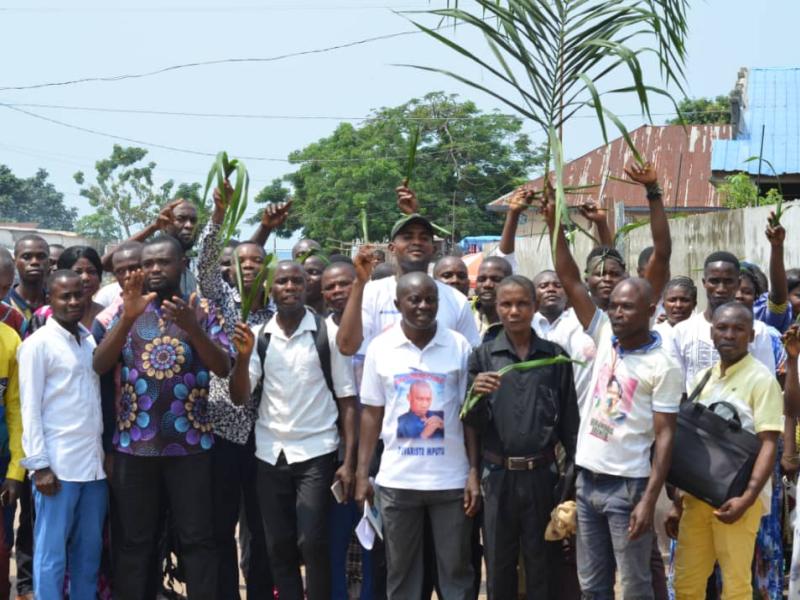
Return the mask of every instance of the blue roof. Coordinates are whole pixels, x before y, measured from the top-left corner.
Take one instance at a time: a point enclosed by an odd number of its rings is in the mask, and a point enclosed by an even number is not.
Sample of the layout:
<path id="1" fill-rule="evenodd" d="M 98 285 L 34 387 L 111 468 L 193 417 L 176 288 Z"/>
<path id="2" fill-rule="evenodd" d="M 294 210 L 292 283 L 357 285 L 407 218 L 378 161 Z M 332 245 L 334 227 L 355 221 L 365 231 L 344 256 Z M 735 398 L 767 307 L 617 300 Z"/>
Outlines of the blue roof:
<path id="1" fill-rule="evenodd" d="M 747 82 L 747 104 L 744 114 L 744 121 L 736 140 L 717 140 L 713 142 L 711 171 L 735 172 L 744 171 L 756 176 L 759 171 L 758 161 L 744 162 L 748 157 L 759 156 L 763 129 L 763 158 L 770 162 L 778 175 L 800 173 L 800 68 L 755 68 L 749 70 Z M 772 172 L 768 164 L 762 164 L 761 175 L 771 176 Z"/>

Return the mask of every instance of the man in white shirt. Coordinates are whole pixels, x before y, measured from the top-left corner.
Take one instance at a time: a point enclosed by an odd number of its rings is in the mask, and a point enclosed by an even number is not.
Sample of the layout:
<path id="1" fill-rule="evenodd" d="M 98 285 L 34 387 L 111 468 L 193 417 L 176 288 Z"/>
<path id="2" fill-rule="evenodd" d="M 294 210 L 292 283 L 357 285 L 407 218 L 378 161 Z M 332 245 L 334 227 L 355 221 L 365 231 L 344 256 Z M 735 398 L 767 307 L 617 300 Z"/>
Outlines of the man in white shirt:
<path id="1" fill-rule="evenodd" d="M 571 254 L 562 227 L 555 231 L 555 205 L 548 198 L 542 209 L 552 234 L 556 237 L 556 271 L 577 317 L 595 343 L 597 349 L 590 388 L 579 407 L 581 420 L 577 443 L 576 464 L 579 468 L 577 483 L 577 567 L 582 594 L 594 598 L 614 598 L 615 566 L 625 598 L 650 599 L 654 597 L 650 562 L 653 545 L 653 520 L 655 505 L 669 469 L 680 398 L 683 387 L 680 369 L 663 346 L 659 334 L 650 331 L 649 325 L 655 311 L 655 301 L 651 285 L 645 279 L 623 279 L 610 292 L 607 314 L 598 308 L 581 280 L 580 272 Z M 665 219 L 654 171 L 649 165 L 628 170 L 630 176 L 641 182 L 648 182 L 648 197 L 653 215 Z"/>
<path id="2" fill-rule="evenodd" d="M 532 280 L 536 294 L 536 304 L 538 309 L 533 318 L 532 327 L 538 336 L 559 346 L 572 358 L 585 364 L 573 364 L 573 373 L 578 401 L 582 402 L 588 392 L 591 381 L 591 365 L 596 353 L 595 342 L 585 331 L 572 309 L 566 309 L 567 297 L 555 271 L 545 269 Z"/>
<path id="3" fill-rule="evenodd" d="M 272 287 L 272 296 L 277 308 L 276 316 L 254 332 L 239 323 L 233 338 L 239 354 L 230 381 L 231 400 L 238 404 L 253 401 L 257 403 L 258 416 L 255 426 L 258 495 L 273 576 L 280 598 L 302 600 L 304 596 L 300 569 L 301 559 L 305 566 L 307 600 L 330 600 L 331 571 L 329 547 L 330 488 L 335 479 L 341 481 L 345 497 L 351 497 L 354 478 L 354 444 L 356 419 L 355 390 L 350 359 L 339 352 L 325 322 L 305 306 L 306 274 L 301 266 L 288 260 L 278 263 Z M 343 465 L 336 470 L 336 457 L 340 439 L 336 419 L 340 421 L 346 449 Z M 265 348 L 263 362 L 259 352 L 253 352 L 256 337 Z"/>
<path id="4" fill-rule="evenodd" d="M 397 262 L 397 275 L 374 281 L 365 280 L 360 272 L 354 284 L 349 300 L 342 317 L 337 339 L 340 350 L 344 355 L 364 354 L 372 339 L 399 321 L 401 317 L 395 303 L 398 277 L 411 272 L 426 272 L 434 252 L 432 224 L 419 214 L 412 214 L 398 220 L 392 227 L 390 248 Z M 440 326 L 459 332 L 474 346 L 480 345 L 480 338 L 467 299 L 448 285 L 436 281 L 439 297 L 437 321 Z M 371 249 L 365 247 L 356 258 L 357 263 L 371 262 Z"/>
<path id="5" fill-rule="evenodd" d="M 369 467 L 379 434 L 384 443 L 384 450 L 377 478 L 387 560 L 387 597 L 391 600 L 403 600 L 419 597 L 423 587 L 423 524 L 426 513 L 431 520 L 438 571 L 438 583 L 445 599 L 466 600 L 473 597 L 473 575 L 470 559 L 471 518 L 477 512 L 480 502 L 477 435 L 468 427 L 463 427 L 458 415 L 466 392 L 468 358 L 472 347 L 463 336 L 437 323 L 438 285 L 424 273 L 414 272 L 405 275 L 397 281 L 396 304 L 402 320 L 378 336 L 368 348 L 361 390 L 362 413 L 356 493 L 357 501 L 372 500 L 373 489 L 368 480 Z M 415 394 L 414 387 L 425 394 L 426 409 L 416 411 L 415 418 L 432 422 L 431 435 L 424 435 L 425 424 L 420 435 L 403 435 L 404 417 L 410 410 L 409 397 Z"/>
<path id="6" fill-rule="evenodd" d="M 70 572 L 69 595 L 73 598 L 95 598 L 101 553 L 103 525 L 107 509 L 107 490 L 103 465 L 102 433 L 103 429 L 99 378 L 92 368 L 92 356 L 96 345 L 90 332 L 80 323 L 85 305 L 80 277 L 71 270 L 59 270 L 51 277 L 49 284 L 52 318 L 26 340 L 19 350 L 20 388 L 23 424 L 23 447 L 26 457 L 21 463 L 32 472 L 36 517 L 34 529 L 34 593 L 37 598 L 61 598 L 64 591 L 64 577 L 68 562 Z"/>
<path id="7" fill-rule="evenodd" d="M 672 330 L 673 354 L 683 371 L 685 387 L 688 393 L 698 373 L 719 361 L 719 354 L 715 348 L 711 335 L 711 319 L 714 309 L 734 300 L 739 286 L 739 261 L 732 253 L 722 251 L 713 253 L 705 259 L 703 282 L 707 297 L 707 306 L 704 312 L 695 314 L 688 319 L 675 325 Z M 776 362 L 770 335 L 766 325 L 761 321 L 755 320 L 753 324 L 754 337 L 749 346 L 749 353 L 775 374 Z"/>

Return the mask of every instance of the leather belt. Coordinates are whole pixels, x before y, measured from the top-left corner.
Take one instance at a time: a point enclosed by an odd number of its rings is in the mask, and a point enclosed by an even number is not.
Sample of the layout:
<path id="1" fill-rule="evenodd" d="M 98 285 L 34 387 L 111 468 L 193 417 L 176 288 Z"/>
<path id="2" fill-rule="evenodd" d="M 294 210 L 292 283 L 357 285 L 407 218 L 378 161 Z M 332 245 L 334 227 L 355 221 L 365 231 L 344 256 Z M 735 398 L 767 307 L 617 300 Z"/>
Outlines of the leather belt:
<path id="1" fill-rule="evenodd" d="M 548 449 L 540 453 L 534 455 L 524 456 L 505 457 L 489 451 L 484 451 L 483 457 L 486 462 L 499 466 L 511 471 L 528 471 L 550 465 L 555 459 L 555 455 L 553 449 Z"/>

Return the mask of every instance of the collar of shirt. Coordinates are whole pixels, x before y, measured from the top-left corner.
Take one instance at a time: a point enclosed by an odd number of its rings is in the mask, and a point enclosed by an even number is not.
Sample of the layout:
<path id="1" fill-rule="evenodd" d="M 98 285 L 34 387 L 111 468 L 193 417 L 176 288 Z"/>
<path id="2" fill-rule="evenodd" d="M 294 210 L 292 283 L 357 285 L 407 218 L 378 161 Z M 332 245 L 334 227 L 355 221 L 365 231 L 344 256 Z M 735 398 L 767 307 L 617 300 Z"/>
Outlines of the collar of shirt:
<path id="1" fill-rule="evenodd" d="M 424 348 L 421 349 L 415 344 L 407 338 L 402 328 L 401 322 L 398 322 L 395 327 L 390 329 L 391 333 L 388 341 L 391 346 L 397 348 L 406 345 L 412 346 L 422 351 L 434 345 L 445 346 L 448 340 L 445 339 L 445 333 L 446 329 L 437 324 L 436 332 L 433 337 Z"/>
<path id="2" fill-rule="evenodd" d="M 515 348 L 504 330 L 492 341 L 491 353 L 494 354 L 508 353 L 518 360 Z M 529 346 L 528 354 L 525 360 L 527 360 L 538 353 L 543 353 L 552 356 L 556 356 L 552 346 L 548 344 L 537 335 L 535 331 L 531 330 L 531 338 Z"/>
<path id="3" fill-rule="evenodd" d="M 649 331 L 650 340 L 638 348 L 630 349 L 626 350 L 620 346 L 617 336 L 612 336 L 611 340 L 614 348 L 617 353 L 621 357 L 632 354 L 643 354 L 662 346 L 662 339 L 660 334 L 656 331 Z"/>
<path id="4" fill-rule="evenodd" d="M 749 352 L 740 360 L 728 367 L 723 376 L 721 369 L 721 362 L 715 363 L 712 368 L 712 379 L 714 380 L 729 379 L 735 376 L 739 372 L 750 368 L 755 360 Z"/>
<path id="5" fill-rule="evenodd" d="M 49 318 L 46 322 L 44 326 L 48 331 L 50 333 L 61 336 L 65 339 L 70 340 L 77 341 L 74 334 L 66 329 L 54 318 Z M 82 341 L 84 340 L 92 334 L 85 326 L 78 322 L 78 334 Z"/>
<path id="6" fill-rule="evenodd" d="M 313 312 L 306 306 L 304 316 L 297 328 L 290 336 L 287 336 L 277 322 L 277 314 L 266 323 L 264 331 L 272 336 L 276 336 L 287 340 L 295 337 L 307 331 L 312 332 L 317 330 Z"/>

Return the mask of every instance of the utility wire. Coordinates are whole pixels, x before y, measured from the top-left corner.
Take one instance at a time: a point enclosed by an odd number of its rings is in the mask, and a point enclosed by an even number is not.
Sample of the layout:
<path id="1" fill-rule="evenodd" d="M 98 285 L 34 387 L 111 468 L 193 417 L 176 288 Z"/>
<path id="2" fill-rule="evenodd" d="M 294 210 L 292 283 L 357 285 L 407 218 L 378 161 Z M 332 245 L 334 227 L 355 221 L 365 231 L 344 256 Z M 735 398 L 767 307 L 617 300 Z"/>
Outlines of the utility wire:
<path id="1" fill-rule="evenodd" d="M 510 113 L 490 112 L 479 115 L 463 116 L 399 116 L 383 117 L 379 115 L 363 116 L 309 115 L 284 115 L 249 113 L 228 113 L 173 111 L 163 110 L 128 108 L 66 105 L 17 102 L 3 103 L 7 107 L 20 107 L 106 113 L 112 113 L 203 118 L 221 118 L 263 120 L 323 120 L 346 121 L 374 121 L 387 120 L 420 121 L 462 120 L 474 120 L 494 116 L 517 117 L 525 121 L 524 117 Z M 722 109 L 708 109 L 697 111 L 688 111 L 681 113 L 686 116 L 724 113 Z M 650 113 L 655 117 L 677 116 L 678 112 Z M 597 118 L 594 111 L 590 114 L 576 114 L 571 118 Z M 641 113 L 618 114 L 617 117 L 639 117 Z"/>

